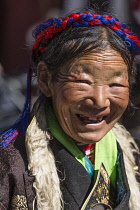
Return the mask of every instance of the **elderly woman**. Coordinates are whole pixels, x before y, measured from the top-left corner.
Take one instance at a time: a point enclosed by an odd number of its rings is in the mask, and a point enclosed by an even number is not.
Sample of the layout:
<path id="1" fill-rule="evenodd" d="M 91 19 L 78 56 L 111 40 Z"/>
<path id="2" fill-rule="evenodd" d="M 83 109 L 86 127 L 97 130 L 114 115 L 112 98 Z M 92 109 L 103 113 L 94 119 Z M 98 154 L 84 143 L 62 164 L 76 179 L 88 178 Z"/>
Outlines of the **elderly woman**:
<path id="1" fill-rule="evenodd" d="M 139 152 L 137 147 L 127 131 L 117 123 L 129 104 L 129 94 L 134 71 L 132 66 L 135 55 L 140 53 L 140 40 L 129 31 L 124 24 L 109 15 L 100 15 L 87 13 L 74 13 L 62 19 L 52 18 L 40 24 L 34 29 L 33 34 L 36 40 L 33 46 L 32 58 L 34 67 L 29 69 L 27 94 L 25 107 L 20 118 L 13 127 L 1 135 L 1 145 L 0 156 L 1 162 L 0 169 L 0 210 L 12 209 L 67 210 L 96 210 L 98 209 L 135 210 L 139 209 L 139 200 L 140 196 L 139 183 L 139 169 L 136 160 L 139 161 Z M 37 71 L 38 83 L 41 93 L 33 108 L 28 129 L 27 125 L 29 113 L 30 97 L 30 84 L 31 72 L 34 68 Z"/>

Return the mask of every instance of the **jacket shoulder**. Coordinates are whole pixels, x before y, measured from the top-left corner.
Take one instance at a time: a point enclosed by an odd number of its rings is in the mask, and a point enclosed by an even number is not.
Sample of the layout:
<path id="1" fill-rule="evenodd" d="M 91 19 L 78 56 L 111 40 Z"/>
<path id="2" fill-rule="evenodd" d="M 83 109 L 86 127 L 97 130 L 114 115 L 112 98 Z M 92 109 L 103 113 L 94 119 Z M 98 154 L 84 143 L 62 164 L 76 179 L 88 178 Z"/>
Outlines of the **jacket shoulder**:
<path id="1" fill-rule="evenodd" d="M 19 166 L 18 167 L 21 165 L 25 165 L 27 161 L 26 151 L 25 146 L 24 136 L 23 136 L 20 134 L 16 136 L 8 146 L 4 148 L 0 147 L 0 168 L 2 169 L 1 171 L 2 173 L 10 171 L 14 168 L 15 168 L 15 164 Z"/>

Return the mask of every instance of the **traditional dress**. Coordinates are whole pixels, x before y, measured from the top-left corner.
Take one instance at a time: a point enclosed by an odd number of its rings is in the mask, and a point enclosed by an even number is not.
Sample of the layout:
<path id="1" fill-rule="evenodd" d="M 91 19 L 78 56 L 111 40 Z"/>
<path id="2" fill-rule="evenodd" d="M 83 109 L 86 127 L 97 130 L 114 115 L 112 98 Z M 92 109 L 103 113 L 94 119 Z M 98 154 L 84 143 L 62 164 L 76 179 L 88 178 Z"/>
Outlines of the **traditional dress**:
<path id="1" fill-rule="evenodd" d="M 140 155 L 137 146 L 127 131 L 121 125 L 116 124 L 113 129 L 116 139 L 117 153 L 117 157 L 115 166 L 116 170 L 115 174 L 116 178 L 115 187 L 111 180 L 111 176 L 109 176 L 107 166 L 102 163 L 97 171 L 94 169 L 94 174 L 97 172 L 95 180 L 94 176 L 90 177 L 86 169 L 62 143 L 50 132 L 49 127 L 46 123 L 46 115 L 39 112 L 32 120 L 26 132 L 26 144 L 25 141 L 25 137 L 20 134 L 4 149 L 0 149 L 0 210 L 13 209 L 25 209 L 23 210 L 41 209 L 38 202 L 39 184 L 41 185 L 41 179 L 42 179 L 46 188 L 46 194 L 48 198 L 46 202 L 47 208 L 45 206 L 44 209 L 61 209 L 61 204 L 65 210 L 77 210 L 108 209 L 125 210 L 129 209 L 133 210 L 138 209 L 139 204 L 138 204 L 137 199 L 139 199 L 140 192 L 139 183 L 139 165 Z M 56 193 L 61 194 L 63 204 L 58 201 L 59 206 L 52 207 L 53 194 L 54 192 L 54 198 L 59 200 Z M 38 159 L 33 156 L 38 153 Z M 47 155 L 43 158 L 44 152 Z M 95 155 L 96 153 L 96 146 L 95 147 Z"/>

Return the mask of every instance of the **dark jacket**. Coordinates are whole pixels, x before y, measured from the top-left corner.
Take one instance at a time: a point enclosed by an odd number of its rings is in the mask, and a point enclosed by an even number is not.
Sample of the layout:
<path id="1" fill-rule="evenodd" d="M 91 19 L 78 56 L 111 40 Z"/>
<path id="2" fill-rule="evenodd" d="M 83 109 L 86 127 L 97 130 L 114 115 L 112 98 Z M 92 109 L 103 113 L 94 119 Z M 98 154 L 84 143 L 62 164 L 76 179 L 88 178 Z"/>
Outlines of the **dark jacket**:
<path id="1" fill-rule="evenodd" d="M 27 210 L 27 209 L 32 210 L 34 205 L 36 210 L 35 191 L 33 187 L 34 178 L 28 170 L 28 163 L 24 141 L 24 137 L 19 136 L 12 141 L 5 149 L 0 148 L 0 210 L 20 209 Z M 63 195 L 63 199 L 65 204 L 65 210 L 79 210 L 84 202 L 93 186 L 93 182 L 88 176 L 87 172 L 80 163 L 76 161 L 74 157 L 64 148 L 64 146 L 55 139 L 49 142 L 53 152 L 56 160 L 56 165 L 58 169 L 58 174 L 61 181 L 61 190 Z M 129 209 L 128 205 L 130 193 L 125 171 L 124 166 L 123 156 L 120 147 L 119 149 L 120 157 L 120 164 L 121 168 L 122 180 L 125 192 L 123 199 L 114 209 L 119 210 L 127 210 Z M 109 209 L 104 205 L 91 209 Z M 135 153 L 137 159 L 139 159 Z M 10 206 L 12 202 L 12 207 Z"/>

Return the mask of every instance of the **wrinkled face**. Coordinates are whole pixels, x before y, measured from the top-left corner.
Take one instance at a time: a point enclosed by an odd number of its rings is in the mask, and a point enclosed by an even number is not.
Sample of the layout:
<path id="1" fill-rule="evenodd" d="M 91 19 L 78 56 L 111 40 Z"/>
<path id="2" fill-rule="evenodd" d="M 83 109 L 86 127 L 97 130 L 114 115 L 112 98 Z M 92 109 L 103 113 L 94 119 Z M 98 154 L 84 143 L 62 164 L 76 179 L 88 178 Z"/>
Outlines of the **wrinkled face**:
<path id="1" fill-rule="evenodd" d="M 73 62 L 65 64 L 60 70 L 54 82 L 50 83 L 48 81 L 48 88 L 50 92 L 52 99 L 54 111 L 63 130 L 76 141 L 84 143 L 91 143 L 99 141 L 114 125 L 122 115 L 128 105 L 129 93 L 128 77 L 127 66 L 124 61 L 120 54 L 116 51 L 108 47 L 106 50 L 102 51 L 97 50 L 91 51 L 87 53 L 76 58 Z"/>

